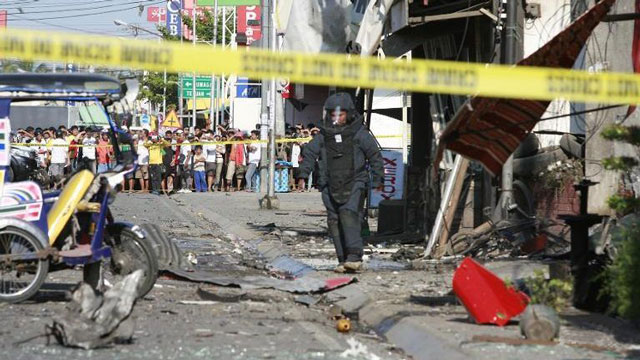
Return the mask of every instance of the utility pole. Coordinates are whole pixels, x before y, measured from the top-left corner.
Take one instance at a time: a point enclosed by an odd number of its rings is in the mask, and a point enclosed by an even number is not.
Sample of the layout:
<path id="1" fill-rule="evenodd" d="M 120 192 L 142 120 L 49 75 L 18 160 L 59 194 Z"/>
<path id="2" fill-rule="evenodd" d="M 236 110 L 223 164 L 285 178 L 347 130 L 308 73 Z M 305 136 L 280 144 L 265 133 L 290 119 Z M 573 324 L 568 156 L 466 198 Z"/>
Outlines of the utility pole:
<path id="1" fill-rule="evenodd" d="M 212 73 L 211 77 L 210 94 L 210 98 L 209 119 L 211 122 L 211 129 L 215 130 L 216 123 L 217 117 L 217 107 L 216 109 L 214 118 L 214 108 L 216 105 L 215 97 L 217 97 L 216 91 L 216 81 L 215 74 Z M 218 0 L 215 0 L 214 7 L 213 22 L 214 20 L 213 29 L 213 36 L 212 40 L 214 48 L 218 47 L 217 46 L 218 22 Z"/>
<path id="2" fill-rule="evenodd" d="M 262 79 L 261 84 L 261 102 L 260 133 L 261 144 L 260 179 L 260 193 L 265 194 L 267 191 L 268 175 L 267 165 L 269 157 L 267 152 L 268 148 L 266 143 L 268 139 L 268 118 L 269 114 L 268 109 L 268 98 L 269 98 L 267 90 L 268 86 L 268 79 Z M 261 11 L 261 42 L 262 48 L 266 50 L 269 49 L 269 18 L 268 16 L 270 7 L 269 4 L 270 0 L 262 0 Z"/>
<path id="3" fill-rule="evenodd" d="M 196 74 L 194 70 L 192 77 L 192 102 L 193 100 L 192 109 L 193 112 L 192 117 L 192 122 L 191 126 L 195 127 L 197 118 L 197 109 L 196 78 Z M 195 48 L 197 39 L 196 26 L 196 17 L 197 19 L 196 12 L 197 6 L 195 0 L 194 2 L 192 12 L 192 30 L 193 34 L 192 39 L 193 45 Z"/>
<path id="4" fill-rule="evenodd" d="M 517 30 L 519 25 L 518 16 L 518 6 L 519 0 L 507 0 L 506 17 L 506 21 L 504 31 L 504 42 L 502 63 L 507 64 L 516 64 L 522 55 L 522 51 L 517 48 L 522 45 L 523 40 L 521 36 L 522 32 Z M 509 208 L 513 202 L 513 155 L 511 155 L 503 166 L 501 180 L 501 189 L 500 200 L 498 204 L 498 208 L 494 214 L 499 219 L 508 219 L 509 213 Z"/>
<path id="5" fill-rule="evenodd" d="M 270 82 L 268 110 L 269 122 L 269 161 L 267 190 L 267 194 L 262 200 L 261 207 L 268 209 L 279 209 L 279 201 L 275 194 L 275 184 L 274 180 L 275 176 L 276 142 L 275 143 L 276 121 L 276 108 L 277 104 L 276 93 L 276 79 L 272 78 Z M 275 16 L 276 0 L 271 0 L 270 11 L 266 13 L 269 23 L 269 41 L 271 51 L 276 52 L 277 40 L 275 28 Z M 263 22 L 265 14 L 263 12 Z"/>
<path id="6" fill-rule="evenodd" d="M 225 73 L 221 74 L 219 87 L 220 91 L 218 92 L 219 106 L 219 118 L 218 122 L 221 123 L 224 121 L 225 106 L 226 88 L 226 84 Z M 226 27 L 227 19 L 226 8 L 223 8 L 222 13 L 222 23 L 223 21 L 222 30 L 222 45 L 223 49 L 227 47 L 226 38 Z"/>

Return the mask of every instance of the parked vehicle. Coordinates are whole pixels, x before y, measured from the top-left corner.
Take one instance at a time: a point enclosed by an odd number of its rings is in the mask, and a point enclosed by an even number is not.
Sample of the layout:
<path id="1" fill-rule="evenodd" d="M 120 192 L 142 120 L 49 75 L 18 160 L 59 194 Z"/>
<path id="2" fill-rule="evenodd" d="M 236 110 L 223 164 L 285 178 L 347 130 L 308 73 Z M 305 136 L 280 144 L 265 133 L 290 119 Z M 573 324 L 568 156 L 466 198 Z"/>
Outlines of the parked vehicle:
<path id="1" fill-rule="evenodd" d="M 123 276 L 142 268 L 144 277 L 138 288 L 138 297 L 144 296 L 154 286 L 158 269 L 157 259 L 145 232 L 136 225 L 116 221 L 109 208 L 114 199 L 125 176 L 133 172 L 136 166 L 135 152 L 121 154 L 119 143 L 131 143 L 131 139 L 110 120 L 110 134 L 118 164 L 111 171 L 95 175 L 90 170 L 80 169 L 69 176 L 62 191 L 44 193 L 38 183 L 30 180 L 0 183 L 0 302 L 21 302 L 35 295 L 45 280 L 48 272 L 83 265 L 84 281 L 95 287 L 107 286 L 102 278 Z M 121 97 L 121 87 L 119 81 L 103 75 L 85 74 L 12 74 L 0 76 L 0 133 L 4 133 L 4 146 L 0 146 L 0 177 L 6 179 L 5 174 L 11 172 L 9 133 L 11 104 L 16 102 L 38 100 L 98 101 L 105 106 Z M 13 177 L 17 179 L 18 172 L 14 170 Z"/>
<path id="2" fill-rule="evenodd" d="M 42 186 L 48 186 L 50 179 L 46 170 L 38 166 L 37 159 L 37 155 L 33 148 L 18 148 L 12 147 L 10 151 L 11 158 L 10 163 L 10 168 L 7 177 L 7 181 L 11 182 L 28 181 L 33 181 Z"/>

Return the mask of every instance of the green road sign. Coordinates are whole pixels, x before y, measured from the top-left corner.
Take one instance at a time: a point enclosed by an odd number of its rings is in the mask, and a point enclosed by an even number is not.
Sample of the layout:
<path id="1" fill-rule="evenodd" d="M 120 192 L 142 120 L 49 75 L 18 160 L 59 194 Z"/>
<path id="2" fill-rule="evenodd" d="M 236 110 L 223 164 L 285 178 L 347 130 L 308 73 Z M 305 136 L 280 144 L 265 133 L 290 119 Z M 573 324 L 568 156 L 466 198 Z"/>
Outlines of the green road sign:
<path id="1" fill-rule="evenodd" d="M 218 6 L 233 6 L 254 5 L 260 5 L 262 1 L 258 0 L 218 0 Z M 197 0 L 197 6 L 215 6 L 215 0 Z"/>
<path id="2" fill-rule="evenodd" d="M 211 98 L 211 76 L 197 76 L 196 79 L 196 98 Z M 189 76 L 186 76 L 181 78 L 182 86 L 182 96 L 188 99 L 193 97 L 193 78 Z M 216 92 L 213 93 L 216 94 Z"/>

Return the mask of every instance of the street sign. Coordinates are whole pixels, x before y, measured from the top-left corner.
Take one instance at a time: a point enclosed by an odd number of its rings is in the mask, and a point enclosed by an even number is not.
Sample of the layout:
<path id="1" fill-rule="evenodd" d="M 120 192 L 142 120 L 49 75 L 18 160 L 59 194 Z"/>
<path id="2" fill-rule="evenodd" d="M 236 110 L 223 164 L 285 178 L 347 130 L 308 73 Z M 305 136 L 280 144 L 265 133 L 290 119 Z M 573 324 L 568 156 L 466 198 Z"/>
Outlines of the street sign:
<path id="1" fill-rule="evenodd" d="M 218 0 L 218 6 L 233 6 L 254 5 L 260 5 L 262 1 L 258 0 Z M 197 6 L 215 6 L 215 0 L 197 0 Z"/>
<path id="2" fill-rule="evenodd" d="M 176 114 L 175 110 L 172 110 L 172 111 L 168 113 L 161 126 L 164 128 L 180 128 L 182 127 L 180 122 Z"/>
<path id="3" fill-rule="evenodd" d="M 210 98 L 211 94 L 211 76 L 197 76 L 196 79 L 196 97 L 201 98 Z M 182 97 L 189 99 L 193 97 L 193 81 L 192 77 L 187 76 L 182 78 L 181 82 L 182 84 Z M 216 94 L 216 92 L 213 93 Z"/>

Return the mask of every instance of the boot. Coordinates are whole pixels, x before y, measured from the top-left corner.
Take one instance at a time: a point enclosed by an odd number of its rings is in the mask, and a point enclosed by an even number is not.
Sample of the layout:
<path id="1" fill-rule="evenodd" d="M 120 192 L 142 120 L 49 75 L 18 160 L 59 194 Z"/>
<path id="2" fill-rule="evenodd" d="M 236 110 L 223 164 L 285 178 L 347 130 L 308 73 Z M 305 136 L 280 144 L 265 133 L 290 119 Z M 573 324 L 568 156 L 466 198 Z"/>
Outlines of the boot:
<path id="1" fill-rule="evenodd" d="M 356 273 L 361 271 L 362 269 L 362 261 L 355 261 L 349 262 L 345 262 L 343 266 L 347 273 Z"/>

